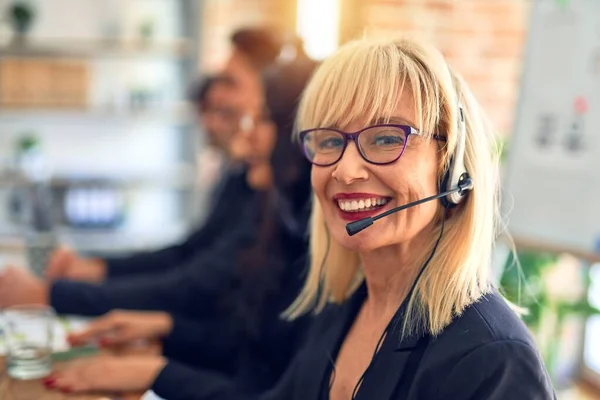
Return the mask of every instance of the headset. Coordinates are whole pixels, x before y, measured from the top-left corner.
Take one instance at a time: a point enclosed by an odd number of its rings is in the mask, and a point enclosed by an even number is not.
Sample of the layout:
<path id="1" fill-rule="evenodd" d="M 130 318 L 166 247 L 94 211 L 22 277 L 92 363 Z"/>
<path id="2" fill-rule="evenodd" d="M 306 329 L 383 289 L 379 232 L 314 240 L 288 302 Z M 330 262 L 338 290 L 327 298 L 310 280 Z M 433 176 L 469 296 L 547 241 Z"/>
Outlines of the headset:
<path id="1" fill-rule="evenodd" d="M 464 160 L 466 143 L 466 125 L 464 111 L 462 104 L 458 102 L 458 132 L 457 143 L 454 155 L 451 157 L 449 165 L 440 184 L 440 192 L 451 192 L 440 199 L 444 207 L 449 208 L 456 207 L 464 199 L 466 192 L 473 190 L 473 184 L 465 166 Z M 456 188 L 462 188 L 458 191 L 454 190 Z"/>

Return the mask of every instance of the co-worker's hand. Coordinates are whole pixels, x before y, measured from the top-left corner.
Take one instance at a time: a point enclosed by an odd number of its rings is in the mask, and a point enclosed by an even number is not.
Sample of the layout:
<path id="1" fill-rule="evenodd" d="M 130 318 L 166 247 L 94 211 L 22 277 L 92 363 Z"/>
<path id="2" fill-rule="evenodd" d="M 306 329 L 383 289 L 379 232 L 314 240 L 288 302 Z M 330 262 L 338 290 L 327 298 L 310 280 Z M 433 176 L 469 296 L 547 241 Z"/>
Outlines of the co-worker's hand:
<path id="1" fill-rule="evenodd" d="M 46 277 L 51 280 L 62 279 L 67 279 L 79 281 L 85 281 L 94 283 L 98 283 L 104 280 L 106 276 L 106 264 L 100 259 L 89 259 L 81 257 L 73 251 L 65 247 L 61 247 L 53 252 L 48 263 L 46 270 Z"/>
<path id="2" fill-rule="evenodd" d="M 124 357 L 102 356 L 73 362 L 55 372 L 43 381 L 46 387 L 68 393 L 95 392 L 135 392 L 148 390 L 166 364 L 166 359 L 156 356 L 128 356 Z"/>
<path id="3" fill-rule="evenodd" d="M 16 305 L 35 304 L 48 304 L 49 300 L 49 289 L 47 284 L 24 268 L 9 266 L 0 272 L 0 307 L 7 307 Z"/>
<path id="4" fill-rule="evenodd" d="M 172 331 L 173 321 L 169 314 L 164 312 L 139 312 L 121 311 L 117 310 L 109 313 L 93 321 L 81 332 L 73 333 L 68 336 L 68 341 L 73 345 L 83 345 L 89 342 L 97 340 L 101 346 L 109 346 L 125 344 L 132 341 L 140 339 L 156 339 L 161 338 L 167 335 Z"/>

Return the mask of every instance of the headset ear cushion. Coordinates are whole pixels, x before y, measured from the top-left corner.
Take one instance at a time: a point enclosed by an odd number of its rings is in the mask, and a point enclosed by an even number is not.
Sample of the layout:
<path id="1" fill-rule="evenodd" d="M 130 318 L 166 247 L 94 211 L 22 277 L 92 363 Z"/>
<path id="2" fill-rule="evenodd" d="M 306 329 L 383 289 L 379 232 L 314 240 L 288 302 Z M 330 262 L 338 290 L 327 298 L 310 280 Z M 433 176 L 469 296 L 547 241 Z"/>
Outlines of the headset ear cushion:
<path id="1" fill-rule="evenodd" d="M 439 190 L 442 192 L 450 190 L 449 185 L 450 176 L 450 172 L 452 169 L 452 158 L 448 167 L 445 172 L 441 181 L 440 184 Z M 447 208 L 451 208 L 456 206 L 456 204 L 450 201 L 449 198 L 451 196 L 445 196 L 440 198 L 441 204 L 442 202 L 443 207 Z"/>

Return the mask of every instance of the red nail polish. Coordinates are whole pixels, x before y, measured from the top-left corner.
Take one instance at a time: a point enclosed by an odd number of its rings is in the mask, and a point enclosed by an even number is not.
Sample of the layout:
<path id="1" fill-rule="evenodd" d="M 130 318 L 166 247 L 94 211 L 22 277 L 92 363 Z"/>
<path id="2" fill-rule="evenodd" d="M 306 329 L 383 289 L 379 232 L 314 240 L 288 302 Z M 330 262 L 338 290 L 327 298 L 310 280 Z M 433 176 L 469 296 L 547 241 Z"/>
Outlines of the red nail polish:
<path id="1" fill-rule="evenodd" d="M 48 378 L 43 379 L 43 383 L 46 385 L 54 385 L 56 381 L 55 378 L 51 377 L 46 377 Z"/>
<path id="2" fill-rule="evenodd" d="M 66 386 L 66 387 L 61 388 L 60 391 L 64 393 L 72 393 L 73 391 L 71 387 Z"/>

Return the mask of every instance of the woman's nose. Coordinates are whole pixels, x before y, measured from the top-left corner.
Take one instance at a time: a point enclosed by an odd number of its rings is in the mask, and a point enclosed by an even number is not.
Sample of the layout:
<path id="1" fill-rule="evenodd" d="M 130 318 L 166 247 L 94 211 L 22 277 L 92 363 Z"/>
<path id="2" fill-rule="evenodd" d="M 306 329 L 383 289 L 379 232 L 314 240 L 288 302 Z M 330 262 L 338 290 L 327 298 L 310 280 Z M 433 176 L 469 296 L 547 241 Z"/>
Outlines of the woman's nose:
<path id="1" fill-rule="evenodd" d="M 255 125 L 253 119 L 249 115 L 245 115 L 240 119 L 239 124 L 240 133 L 246 136 L 250 136 L 255 129 Z"/>
<path id="2" fill-rule="evenodd" d="M 349 185 L 358 180 L 366 180 L 368 177 L 368 172 L 364 160 L 360 154 L 359 150 L 354 142 L 349 142 L 341 158 L 335 166 L 332 176 L 335 179 L 346 185 Z"/>

